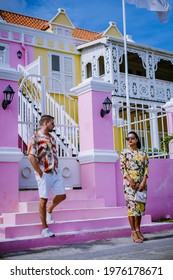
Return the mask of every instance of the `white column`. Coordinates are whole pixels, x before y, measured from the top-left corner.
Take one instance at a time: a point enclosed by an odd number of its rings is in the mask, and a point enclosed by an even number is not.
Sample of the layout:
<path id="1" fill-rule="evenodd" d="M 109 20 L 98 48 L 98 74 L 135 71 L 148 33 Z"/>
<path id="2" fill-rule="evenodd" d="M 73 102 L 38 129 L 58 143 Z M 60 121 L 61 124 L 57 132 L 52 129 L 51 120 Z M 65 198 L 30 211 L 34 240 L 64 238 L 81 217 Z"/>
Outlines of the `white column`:
<path id="1" fill-rule="evenodd" d="M 151 135 L 152 149 L 156 148 L 157 149 L 159 150 L 160 148 L 159 133 L 158 126 L 157 109 L 153 107 L 152 106 L 149 110 L 150 114 L 150 119 Z"/>
<path id="2" fill-rule="evenodd" d="M 173 98 L 171 98 L 170 101 L 167 102 L 163 107 L 165 108 L 166 112 L 167 119 L 168 135 L 173 135 Z M 169 153 L 170 159 L 173 159 L 173 141 L 172 139 L 169 143 Z"/>
<path id="3" fill-rule="evenodd" d="M 127 121 L 123 120 L 123 118 L 119 118 L 119 111 L 120 107 L 121 107 L 123 106 L 119 103 L 115 103 L 116 101 L 116 96 L 115 99 L 113 95 L 112 94 L 113 99 L 112 97 L 112 118 L 113 126 L 120 127 L 118 126 L 124 124 L 124 126 L 126 122 Z"/>

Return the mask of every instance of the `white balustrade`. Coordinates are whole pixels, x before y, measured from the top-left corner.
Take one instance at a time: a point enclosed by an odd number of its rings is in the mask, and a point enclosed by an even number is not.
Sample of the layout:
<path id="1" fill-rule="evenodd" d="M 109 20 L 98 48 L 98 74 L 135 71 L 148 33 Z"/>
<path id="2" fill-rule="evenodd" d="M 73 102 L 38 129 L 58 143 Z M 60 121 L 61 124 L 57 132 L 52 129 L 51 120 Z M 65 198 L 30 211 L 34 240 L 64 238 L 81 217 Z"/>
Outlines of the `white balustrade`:
<path id="1" fill-rule="evenodd" d="M 29 74 L 24 77 L 20 85 L 19 90 L 19 115 L 18 119 L 19 123 L 19 134 L 21 138 L 21 147 L 23 151 L 25 150 L 33 133 L 38 129 L 39 125 L 39 121 L 42 114 L 49 114 L 53 116 L 55 121 L 55 131 L 54 136 L 56 136 L 59 157 L 63 157 L 76 156 L 79 151 L 79 126 L 73 118 L 77 119 L 77 103 L 76 99 L 72 98 L 66 94 L 62 94 L 45 91 L 47 81 L 51 79 L 51 77 L 44 77 L 39 75 L 33 74 Z M 41 101 L 44 99 L 44 102 Z"/>
<path id="2" fill-rule="evenodd" d="M 157 80 L 152 80 L 147 78 L 129 74 L 128 76 L 129 88 L 129 94 L 130 98 L 136 99 L 149 100 L 157 102 L 162 102 L 164 103 L 168 101 L 172 98 L 173 98 L 173 83 L 171 82 L 163 81 L 156 79 Z M 118 96 L 122 96 L 125 97 L 126 94 L 125 89 L 125 75 L 121 73 L 120 76 L 119 86 L 119 90 L 114 93 Z"/>

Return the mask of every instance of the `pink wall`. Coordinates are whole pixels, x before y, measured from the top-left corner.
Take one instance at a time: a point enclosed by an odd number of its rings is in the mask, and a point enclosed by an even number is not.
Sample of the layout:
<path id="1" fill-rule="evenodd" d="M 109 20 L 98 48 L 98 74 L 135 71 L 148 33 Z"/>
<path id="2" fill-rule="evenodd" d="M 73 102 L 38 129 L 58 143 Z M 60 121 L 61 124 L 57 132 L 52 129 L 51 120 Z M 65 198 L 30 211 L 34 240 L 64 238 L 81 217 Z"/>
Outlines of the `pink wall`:
<path id="1" fill-rule="evenodd" d="M 90 92 L 87 94 L 82 94 L 81 97 L 80 95 L 78 100 L 79 116 L 79 125 L 81 122 L 80 129 L 80 149 L 81 151 L 88 150 L 93 148 L 93 140 L 94 142 L 93 135 L 93 126 L 92 117 L 93 113 L 92 110 L 92 106 L 87 105 L 92 103 L 92 93 Z M 87 132 L 90 137 L 85 137 L 87 136 L 85 132 L 87 129 Z"/>
<path id="2" fill-rule="evenodd" d="M 4 158 L 3 154 L 7 154 L 10 149 L 13 148 L 13 151 L 17 151 L 18 145 L 18 105 L 17 107 L 18 101 L 18 85 L 17 81 L 0 80 L 0 87 L 2 91 L 10 84 L 15 92 L 14 97 L 12 102 L 5 110 L 2 108 L 3 94 L 0 94 L 0 129 L 1 133 L 0 138 L 0 154 L 1 158 L 0 165 L 0 212 L 9 212 L 18 210 L 18 181 L 19 183 L 18 176 L 18 164 L 17 160 L 11 160 L 8 156 L 8 159 L 1 159 Z"/>
<path id="3" fill-rule="evenodd" d="M 17 82 L 13 81 L 1 80 L 0 83 L 0 87 L 2 92 L 9 84 L 13 89 L 15 92 L 13 100 L 11 104 L 4 110 L 3 109 L 1 105 L 4 98 L 4 96 L 1 92 L 0 97 L 0 129 L 1 133 L 0 140 L 0 147 L 18 147 L 18 119 L 17 112 L 18 92 L 18 86 Z"/>
<path id="4" fill-rule="evenodd" d="M 108 95 L 111 99 L 110 93 L 104 92 L 91 91 L 86 94 L 80 95 L 79 100 L 79 123 L 81 123 L 80 130 L 80 147 L 81 151 L 93 149 L 104 149 L 102 150 L 108 149 L 112 150 L 113 146 L 113 141 L 112 120 L 112 114 L 105 115 L 102 119 L 100 115 L 100 111 L 102 108 L 102 103 Z"/>
<path id="5" fill-rule="evenodd" d="M 21 44 L 23 43 L 13 42 L 6 41 L 1 40 L 2 43 L 10 45 L 9 46 L 9 63 L 11 68 L 13 68 L 17 69 L 17 65 L 20 64 L 24 66 L 31 63 L 34 59 L 34 55 L 33 46 L 23 45 Z M 22 57 L 20 60 L 17 56 L 17 52 L 20 50 L 22 53 Z M 17 37 L 17 34 L 16 35 Z"/>
<path id="6" fill-rule="evenodd" d="M 107 206 L 116 206 L 117 202 L 116 193 L 115 170 L 115 163 L 100 163 L 96 162 L 94 163 L 82 164 L 81 167 L 81 181 L 82 189 L 86 189 L 90 188 L 94 190 L 95 190 L 96 198 L 104 198 L 106 207 Z"/>
<path id="7" fill-rule="evenodd" d="M 19 199 L 18 195 L 19 185 L 19 180 L 18 176 L 19 170 L 19 161 L 22 156 L 21 152 L 18 148 L 18 82 L 21 76 L 15 69 L 17 69 L 18 64 L 25 65 L 31 63 L 33 60 L 33 46 L 27 46 L 21 44 L 23 43 L 15 42 L 9 42 L 5 40 L 0 41 L 9 46 L 9 59 L 8 64 L 10 67 L 5 66 L 5 69 L 1 68 L 0 73 L 1 77 L 4 77 L 0 81 L 0 86 L 1 90 L 0 97 L 0 132 L 1 130 L 0 139 L 0 212 L 9 212 L 18 211 L 18 203 Z M 3 91 L 9 84 L 15 92 L 13 100 L 11 104 L 4 110 L 1 105 L 4 98 Z M 21 35 L 17 32 L 12 34 L 14 40 L 20 40 Z M 1 37 L 8 38 L 8 33 L 1 31 Z M 16 56 L 19 49 L 22 53 L 22 58 L 20 59 Z"/>
<path id="8" fill-rule="evenodd" d="M 24 66 L 33 62 L 34 58 L 33 51 L 33 47 L 31 46 L 25 46 L 20 43 L 10 43 L 9 46 L 10 52 L 9 50 L 10 58 L 10 66 L 16 68 L 17 70 L 17 65 L 20 64 Z M 17 52 L 20 50 L 22 52 L 22 56 L 20 60 L 17 56 Z"/>
<path id="9" fill-rule="evenodd" d="M 92 94 L 93 100 L 92 99 L 93 105 L 94 106 L 92 107 L 97 108 L 93 113 L 94 123 L 93 127 L 94 141 L 94 145 L 96 149 L 103 149 L 112 150 L 113 146 L 113 139 L 112 120 L 112 114 L 111 112 L 108 114 L 103 117 L 105 118 L 101 118 L 100 113 L 100 111 L 103 107 L 102 102 L 103 104 L 103 102 L 107 96 L 111 99 L 111 94 L 106 92 L 104 94 L 99 92 L 93 91 L 93 96 Z"/>
<path id="10" fill-rule="evenodd" d="M 113 89 L 110 84 L 94 78 L 86 80 L 83 84 L 79 85 L 78 91 L 79 95 L 78 99 L 79 105 L 79 115 L 80 137 L 80 149 L 79 160 L 81 164 L 81 184 L 83 189 L 91 188 L 95 190 L 96 198 L 104 198 L 106 206 L 115 206 L 116 204 L 115 172 L 115 164 L 116 158 L 114 158 L 113 145 L 112 113 L 111 112 L 102 118 L 99 111 L 103 108 L 102 104 L 106 97 L 111 98 L 111 92 Z M 100 87 L 100 91 L 96 90 Z"/>
<path id="11" fill-rule="evenodd" d="M 19 174 L 18 167 L 18 163 L 14 162 L 8 163 L 10 162 L 0 162 L 0 193 L 1 191 L 0 198 L 0 212 L 9 212 L 18 211 L 18 195 L 19 197 L 18 188 L 18 172 Z"/>
<path id="12" fill-rule="evenodd" d="M 146 208 L 146 214 L 151 214 L 153 220 L 164 218 L 168 215 L 169 216 L 173 217 L 173 160 L 169 159 L 150 159 L 149 167 L 148 190 L 148 196 Z M 125 205 L 123 190 L 123 181 L 122 176 L 119 165 L 119 161 L 117 161 L 116 166 L 116 182 L 117 198 L 117 202 L 119 206 Z"/>

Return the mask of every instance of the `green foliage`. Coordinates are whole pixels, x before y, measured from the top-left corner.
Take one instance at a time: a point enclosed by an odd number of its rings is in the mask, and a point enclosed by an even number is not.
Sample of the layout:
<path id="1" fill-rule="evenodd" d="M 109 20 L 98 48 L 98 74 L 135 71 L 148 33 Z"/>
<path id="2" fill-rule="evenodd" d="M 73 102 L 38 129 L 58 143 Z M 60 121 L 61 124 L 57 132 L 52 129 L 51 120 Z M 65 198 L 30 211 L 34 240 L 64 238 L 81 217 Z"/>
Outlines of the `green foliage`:
<path id="1" fill-rule="evenodd" d="M 158 153 L 160 151 L 156 148 L 152 148 L 154 149 L 150 148 L 146 151 L 149 153 Z"/>
<path id="2" fill-rule="evenodd" d="M 165 136 L 165 137 L 160 143 L 161 150 L 166 152 L 169 153 L 169 142 L 173 139 L 173 135 L 169 135 Z"/>

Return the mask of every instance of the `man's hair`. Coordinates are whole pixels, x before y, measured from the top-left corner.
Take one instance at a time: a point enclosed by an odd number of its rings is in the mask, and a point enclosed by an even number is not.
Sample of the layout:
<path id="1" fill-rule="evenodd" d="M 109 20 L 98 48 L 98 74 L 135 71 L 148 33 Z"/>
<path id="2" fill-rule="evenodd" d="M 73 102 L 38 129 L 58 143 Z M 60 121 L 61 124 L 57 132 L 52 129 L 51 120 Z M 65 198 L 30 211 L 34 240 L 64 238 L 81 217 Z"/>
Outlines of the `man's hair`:
<path id="1" fill-rule="evenodd" d="M 41 118 L 39 122 L 40 126 L 42 126 L 44 122 L 47 122 L 53 119 L 54 121 L 54 119 L 55 118 L 50 115 L 44 115 L 42 116 L 41 117 Z"/>

